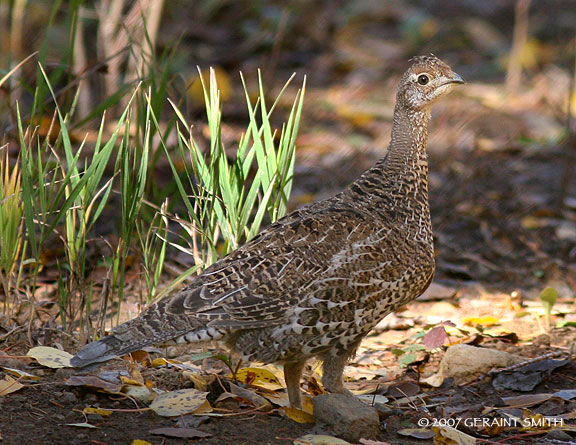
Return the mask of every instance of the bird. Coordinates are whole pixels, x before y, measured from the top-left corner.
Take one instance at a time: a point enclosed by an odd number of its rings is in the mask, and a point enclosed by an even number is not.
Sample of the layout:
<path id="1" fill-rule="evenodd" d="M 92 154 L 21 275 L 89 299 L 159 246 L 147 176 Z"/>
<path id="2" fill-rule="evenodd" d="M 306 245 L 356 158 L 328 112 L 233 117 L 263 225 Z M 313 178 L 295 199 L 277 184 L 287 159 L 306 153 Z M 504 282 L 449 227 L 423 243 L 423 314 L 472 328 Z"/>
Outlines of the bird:
<path id="1" fill-rule="evenodd" d="M 80 368 L 124 355 L 150 345 L 174 340 L 178 343 L 218 341 L 247 361 L 282 364 L 290 405 L 294 408 L 302 408 L 300 382 L 306 362 L 313 358 L 323 361 L 321 383 L 327 392 L 349 394 L 343 383 L 343 370 L 349 359 L 353 357 L 363 338 L 389 313 L 421 295 L 432 281 L 435 269 L 433 238 L 428 195 L 428 166 L 426 148 L 432 105 L 456 85 L 465 83 L 464 79 L 434 55 L 414 57 L 398 83 L 390 144 L 383 157 L 340 193 L 297 209 L 263 229 L 258 235 L 207 268 L 183 289 L 149 306 L 138 316 L 112 329 L 109 335 L 86 345 L 71 360 L 72 366 Z"/>

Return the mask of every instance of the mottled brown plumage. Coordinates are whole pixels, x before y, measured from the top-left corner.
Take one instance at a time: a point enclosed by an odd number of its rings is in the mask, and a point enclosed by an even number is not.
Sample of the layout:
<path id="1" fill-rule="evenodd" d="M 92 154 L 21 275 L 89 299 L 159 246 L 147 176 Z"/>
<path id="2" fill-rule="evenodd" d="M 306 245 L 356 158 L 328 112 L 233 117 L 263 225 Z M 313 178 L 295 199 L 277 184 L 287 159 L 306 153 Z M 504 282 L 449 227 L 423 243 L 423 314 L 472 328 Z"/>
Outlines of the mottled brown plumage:
<path id="1" fill-rule="evenodd" d="M 152 305 L 137 317 L 115 328 L 110 335 L 83 348 L 72 360 L 73 366 L 84 366 L 130 352 L 148 345 L 175 338 L 179 341 L 194 342 L 218 339 L 250 361 L 283 363 L 290 401 L 293 406 L 301 406 L 299 383 L 303 366 L 310 357 L 324 359 L 322 382 L 329 392 L 345 392 L 342 382 L 343 368 L 366 334 L 384 317 L 398 307 L 418 297 L 428 287 L 434 272 L 433 242 L 429 210 L 426 145 L 431 104 L 463 79 L 435 56 L 416 57 L 399 83 L 391 143 L 385 157 L 342 192 L 332 198 L 314 203 L 293 212 L 265 229 L 256 237 L 209 268 L 190 285 L 178 293 Z"/>

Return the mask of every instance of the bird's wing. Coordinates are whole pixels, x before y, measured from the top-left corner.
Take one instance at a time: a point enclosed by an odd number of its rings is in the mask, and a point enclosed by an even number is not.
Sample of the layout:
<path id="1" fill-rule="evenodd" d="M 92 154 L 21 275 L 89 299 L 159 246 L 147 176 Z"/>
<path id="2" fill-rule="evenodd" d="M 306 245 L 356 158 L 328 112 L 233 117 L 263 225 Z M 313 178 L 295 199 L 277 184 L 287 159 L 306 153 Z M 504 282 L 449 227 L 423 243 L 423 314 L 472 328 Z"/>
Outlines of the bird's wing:
<path id="1" fill-rule="evenodd" d="M 260 235 L 209 268 L 187 288 L 170 298 L 165 307 L 168 313 L 176 315 L 185 314 L 201 321 L 207 326 L 220 327 L 254 328 L 281 323 L 288 315 L 289 310 L 306 297 L 306 287 L 315 280 L 328 278 L 327 274 L 345 277 L 340 264 L 358 240 L 366 240 L 366 232 L 374 233 L 373 221 L 370 216 L 351 208 L 328 208 L 312 212 L 303 211 L 289 216 L 264 230 Z M 328 283 L 327 287 L 335 285 Z"/>

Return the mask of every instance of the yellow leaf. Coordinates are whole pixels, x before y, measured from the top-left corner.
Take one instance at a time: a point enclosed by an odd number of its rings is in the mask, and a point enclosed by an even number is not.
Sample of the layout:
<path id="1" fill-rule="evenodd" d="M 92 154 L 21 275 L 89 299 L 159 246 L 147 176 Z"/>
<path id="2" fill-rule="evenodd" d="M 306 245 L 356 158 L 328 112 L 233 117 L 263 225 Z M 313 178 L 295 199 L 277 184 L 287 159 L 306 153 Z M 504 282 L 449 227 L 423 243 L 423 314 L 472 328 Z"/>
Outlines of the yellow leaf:
<path id="1" fill-rule="evenodd" d="M 24 386 L 16 380 L 10 376 L 6 376 L 3 380 L 0 380 L 0 396 L 3 396 L 19 390 L 23 388 Z"/>
<path id="2" fill-rule="evenodd" d="M 265 389 L 274 390 L 282 389 L 283 387 L 277 377 L 269 370 L 261 368 L 240 368 L 236 374 L 236 379 L 240 382 L 257 386 Z M 230 373 L 227 378 L 232 380 L 232 376 Z"/>
<path id="3" fill-rule="evenodd" d="M 54 348 L 42 346 L 31 348 L 26 355 L 35 358 L 41 365 L 53 368 L 57 368 L 72 367 L 70 360 L 73 356 L 67 352 Z"/>
<path id="4" fill-rule="evenodd" d="M 217 66 L 213 68 L 217 86 L 220 93 L 220 100 L 223 102 L 227 101 L 232 95 L 232 84 L 229 75 L 220 67 Z M 204 104 L 204 94 L 201 82 L 199 77 L 196 73 L 188 81 L 189 86 L 187 92 L 187 93 L 191 100 L 196 104 Z M 206 89 L 210 89 L 210 78 L 208 73 L 203 73 L 203 77 L 205 84 Z"/>
<path id="5" fill-rule="evenodd" d="M 474 326 L 478 325 L 485 326 L 492 326 L 497 324 L 500 323 L 500 319 L 490 316 L 486 316 L 484 317 L 464 317 L 462 320 L 463 323 L 470 326 Z"/>
<path id="6" fill-rule="evenodd" d="M 123 392 L 130 397 L 143 402 L 148 403 L 152 401 L 156 397 L 156 393 L 152 391 L 152 389 L 145 386 L 133 386 L 131 385 L 123 388 Z"/>
<path id="7" fill-rule="evenodd" d="M 200 391 L 208 391 L 209 386 L 215 381 L 216 377 L 213 375 L 201 375 L 197 373 L 189 371 L 183 371 L 182 376 L 187 378 L 194 383 L 194 388 Z"/>
<path id="8" fill-rule="evenodd" d="M 534 216 L 529 215 L 524 217 L 520 220 L 520 222 L 521 226 L 526 229 L 537 229 L 546 226 L 547 222 L 545 219 L 536 217 Z"/>
<path id="9" fill-rule="evenodd" d="M 21 379 L 30 380 L 41 380 L 41 377 L 32 374 L 18 369 L 11 368 L 5 367 L 1 367 L 5 372 L 13 375 Z"/>
<path id="10" fill-rule="evenodd" d="M 121 374 L 120 379 L 124 384 L 136 386 L 143 386 L 143 383 L 132 378 L 130 378 L 122 375 Z"/>
<path id="11" fill-rule="evenodd" d="M 293 420 L 298 423 L 314 423 L 315 421 L 314 416 L 307 412 L 306 411 L 291 407 L 285 408 L 285 412 L 287 417 Z"/>
<path id="12" fill-rule="evenodd" d="M 108 417 L 109 416 L 113 413 L 112 411 L 98 408 L 87 407 L 83 409 L 83 413 L 86 414 L 95 414 L 100 415 L 104 417 Z"/>
<path id="13" fill-rule="evenodd" d="M 350 443 L 342 439 L 337 438 L 332 436 L 324 435 L 320 435 L 308 434 L 297 439 L 292 442 L 295 445 L 349 445 Z"/>
<path id="14" fill-rule="evenodd" d="M 192 414 L 197 415 L 199 415 L 209 413 L 213 411 L 213 409 L 211 405 L 208 401 L 209 400 L 205 400 L 201 405 L 192 412 Z"/>
<path id="15" fill-rule="evenodd" d="M 194 389 L 183 389 L 162 394 L 156 397 L 149 407 L 160 416 L 170 417 L 191 413 L 203 405 L 206 400 L 206 396 L 208 393 L 199 391 Z"/>
<path id="16" fill-rule="evenodd" d="M 313 397 L 308 397 L 310 396 L 303 395 L 302 398 L 302 410 L 307 413 L 313 416 L 314 412 L 313 403 Z"/>
<path id="17" fill-rule="evenodd" d="M 181 363 L 175 360 L 171 360 L 163 358 L 155 358 L 150 364 L 151 367 L 158 368 L 165 366 L 169 364 L 178 364 Z"/>
<path id="18" fill-rule="evenodd" d="M 435 434 L 434 439 L 434 444 L 443 445 L 476 445 L 477 441 L 476 438 L 466 434 L 454 428 L 448 426 L 444 426 L 438 427 L 434 426 L 432 428 Z"/>
<path id="19" fill-rule="evenodd" d="M 136 439 L 132 441 L 131 445 L 153 445 L 149 442 L 144 440 Z"/>

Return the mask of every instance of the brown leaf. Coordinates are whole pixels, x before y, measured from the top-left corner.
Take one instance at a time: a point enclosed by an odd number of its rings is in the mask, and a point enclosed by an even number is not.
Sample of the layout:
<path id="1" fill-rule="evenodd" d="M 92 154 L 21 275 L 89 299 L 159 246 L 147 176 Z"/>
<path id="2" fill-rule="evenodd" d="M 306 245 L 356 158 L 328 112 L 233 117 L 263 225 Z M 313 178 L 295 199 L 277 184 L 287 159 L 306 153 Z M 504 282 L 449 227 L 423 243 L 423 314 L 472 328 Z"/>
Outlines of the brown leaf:
<path id="1" fill-rule="evenodd" d="M 252 391 L 238 386 L 230 382 L 230 389 L 231 393 L 239 397 L 248 402 L 256 407 L 261 409 L 265 411 L 272 409 L 272 405 L 268 400 Z"/>
<path id="2" fill-rule="evenodd" d="M 447 338 L 447 334 L 445 330 L 444 326 L 436 326 L 427 332 L 422 339 L 422 343 L 429 349 L 434 349 L 442 346 Z"/>
<path id="3" fill-rule="evenodd" d="M 124 384 L 121 382 L 116 383 L 105 380 L 96 376 L 90 375 L 83 376 L 77 375 L 73 375 L 66 380 L 65 384 L 69 386 L 87 386 L 97 388 L 109 392 L 116 393 L 120 392 Z"/>

